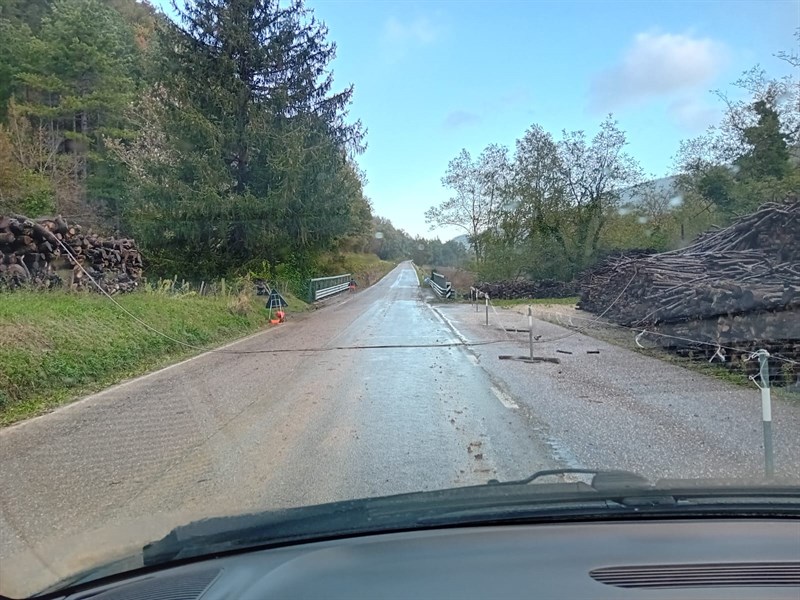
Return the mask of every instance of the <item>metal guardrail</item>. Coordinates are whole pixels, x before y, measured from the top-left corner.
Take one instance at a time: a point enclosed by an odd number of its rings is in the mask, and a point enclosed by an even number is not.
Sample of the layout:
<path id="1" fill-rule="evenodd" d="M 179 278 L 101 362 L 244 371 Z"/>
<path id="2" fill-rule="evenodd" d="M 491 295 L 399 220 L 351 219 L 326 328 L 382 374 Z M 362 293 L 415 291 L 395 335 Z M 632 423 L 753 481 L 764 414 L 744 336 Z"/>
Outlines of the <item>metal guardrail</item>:
<path id="1" fill-rule="evenodd" d="M 432 270 L 431 276 L 428 280 L 429 285 L 437 295 L 442 298 L 448 298 L 452 297 L 454 293 L 451 286 L 451 282 L 447 281 L 445 276 Z"/>
<path id="2" fill-rule="evenodd" d="M 339 293 L 348 289 L 352 277 L 349 273 L 343 275 L 310 279 L 309 290 L 309 298 L 311 302 Z"/>

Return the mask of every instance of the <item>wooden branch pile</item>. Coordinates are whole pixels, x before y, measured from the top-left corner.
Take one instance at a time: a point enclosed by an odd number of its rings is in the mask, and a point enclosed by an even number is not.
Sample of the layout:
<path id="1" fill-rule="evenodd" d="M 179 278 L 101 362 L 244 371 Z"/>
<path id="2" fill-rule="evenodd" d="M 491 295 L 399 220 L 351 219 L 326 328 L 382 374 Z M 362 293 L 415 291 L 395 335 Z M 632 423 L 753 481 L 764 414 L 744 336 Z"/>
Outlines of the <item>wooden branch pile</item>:
<path id="1" fill-rule="evenodd" d="M 800 305 L 800 201 L 796 199 L 782 204 L 772 203 L 763 206 L 756 212 L 741 218 L 725 229 L 706 233 L 689 246 L 681 250 L 638 257 L 612 257 L 583 275 L 580 283 L 581 299 L 579 308 L 601 314 L 618 323 L 637 327 L 761 311 L 785 310 Z"/>
<path id="2" fill-rule="evenodd" d="M 142 259 L 134 240 L 105 238 L 88 231 L 84 233 L 79 225 L 70 225 L 62 218 L 32 220 L 21 215 L 0 216 L 0 286 L 15 288 L 26 284 L 39 288 L 47 288 L 67 284 L 74 289 L 90 288 L 96 289 L 83 272 L 78 263 L 110 294 L 131 291 L 137 287 L 142 275 Z M 68 247 L 69 253 L 64 250 L 62 243 Z"/>
<path id="3" fill-rule="evenodd" d="M 582 276 L 580 283 L 581 299 L 578 306 L 620 324 L 686 339 L 750 349 L 761 347 L 777 349 L 795 359 L 800 358 L 800 213 L 800 198 L 791 198 L 784 202 L 765 204 L 755 212 L 739 219 L 727 228 L 707 232 L 685 249 L 646 256 L 622 256 L 611 257 Z M 715 355 L 715 347 L 667 337 L 652 336 L 651 341 L 684 352 L 688 348 L 709 358 Z"/>
<path id="4" fill-rule="evenodd" d="M 564 298 L 578 295 L 578 287 L 577 282 L 564 282 L 547 279 L 534 281 L 526 280 L 511 280 L 488 283 L 490 282 L 479 283 L 475 287 L 482 292 L 488 294 L 491 299 L 511 299 L 528 298 L 532 299 L 549 298 Z"/>

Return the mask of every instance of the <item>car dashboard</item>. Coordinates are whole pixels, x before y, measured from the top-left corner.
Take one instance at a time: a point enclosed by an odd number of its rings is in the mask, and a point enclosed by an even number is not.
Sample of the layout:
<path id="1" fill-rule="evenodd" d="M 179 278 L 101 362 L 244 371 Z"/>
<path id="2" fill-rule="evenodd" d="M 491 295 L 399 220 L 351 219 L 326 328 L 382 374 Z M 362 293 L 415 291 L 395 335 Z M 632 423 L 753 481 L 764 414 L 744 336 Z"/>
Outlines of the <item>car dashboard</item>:
<path id="1" fill-rule="evenodd" d="M 161 600 L 198 600 L 292 598 L 571 598 L 615 599 L 800 598 L 800 521 L 793 519 L 722 519 L 638 520 L 463 527 L 378 534 L 247 551 L 157 570 L 59 597 L 71 600 L 126 600 L 157 597 Z"/>

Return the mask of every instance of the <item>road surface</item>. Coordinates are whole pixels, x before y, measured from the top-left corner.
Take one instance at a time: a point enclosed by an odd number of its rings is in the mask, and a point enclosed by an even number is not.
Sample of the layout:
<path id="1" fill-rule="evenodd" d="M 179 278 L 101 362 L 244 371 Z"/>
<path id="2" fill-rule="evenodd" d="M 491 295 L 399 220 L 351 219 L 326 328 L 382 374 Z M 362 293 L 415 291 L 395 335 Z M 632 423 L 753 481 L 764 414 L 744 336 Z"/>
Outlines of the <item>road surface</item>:
<path id="1" fill-rule="evenodd" d="M 0 431 L 0 581 L 12 572 L 35 588 L 95 562 L 103 550 L 130 551 L 185 521 L 205 516 L 482 483 L 490 478 L 517 479 L 540 469 L 574 466 L 634 469 L 650 476 L 733 475 L 760 468 L 760 427 L 756 394 L 577 334 L 557 346 L 573 352 L 559 364 L 531 365 L 497 360 L 498 354 L 522 354 L 525 337 L 510 341 L 495 325 L 486 327 L 468 305 L 429 305 L 411 263 L 403 263 L 373 287 L 335 299 L 335 304 L 210 353 L 114 387 L 52 413 Z M 774 409 L 778 468 L 785 473 L 800 473 L 800 407 L 778 400 Z M 538 320 L 535 325 L 544 337 L 563 335 L 565 329 Z M 588 348 L 602 350 L 600 355 L 586 355 Z M 556 347 L 542 346 L 553 357 Z"/>

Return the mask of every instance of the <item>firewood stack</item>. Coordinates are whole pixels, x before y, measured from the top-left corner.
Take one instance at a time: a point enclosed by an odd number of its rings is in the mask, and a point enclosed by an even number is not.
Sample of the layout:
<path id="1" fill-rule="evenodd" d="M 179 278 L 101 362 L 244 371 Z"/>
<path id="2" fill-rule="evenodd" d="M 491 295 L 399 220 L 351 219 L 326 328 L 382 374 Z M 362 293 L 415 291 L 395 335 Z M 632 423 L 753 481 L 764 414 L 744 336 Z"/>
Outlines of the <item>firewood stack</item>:
<path id="1" fill-rule="evenodd" d="M 800 200 L 796 197 L 781 203 L 767 203 L 753 213 L 740 218 L 727 228 L 706 232 L 688 247 L 679 250 L 646 256 L 619 256 L 610 258 L 583 275 L 580 283 L 581 299 L 578 306 L 620 324 L 713 344 L 775 348 L 794 356 L 800 352 L 800 227 Z M 662 336 L 661 345 L 685 350 L 693 344 Z M 694 349 L 712 357 L 716 351 L 714 347 L 695 345 Z"/>
<path id="2" fill-rule="evenodd" d="M 80 226 L 70 225 L 62 218 L 32 220 L 21 215 L 12 214 L 0 217 L 0 284 L 4 287 L 17 287 L 23 285 L 45 288 L 67 284 L 74 289 L 96 289 L 83 272 L 79 264 L 110 294 L 131 291 L 137 287 L 142 275 L 142 259 L 134 241 L 130 239 L 104 238 L 89 231 L 83 233 Z M 64 250 L 62 243 L 69 249 L 69 253 Z"/>
<path id="3" fill-rule="evenodd" d="M 476 288 L 482 292 L 488 294 L 491 299 L 546 298 L 564 298 L 578 295 L 578 287 L 576 282 L 564 282 L 553 280 L 545 279 L 536 281 L 524 280 L 511 280 L 488 283 L 488 282 L 476 284 Z"/>

